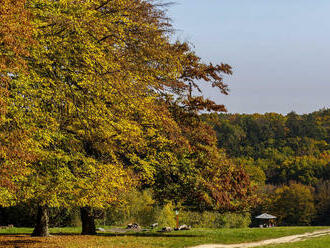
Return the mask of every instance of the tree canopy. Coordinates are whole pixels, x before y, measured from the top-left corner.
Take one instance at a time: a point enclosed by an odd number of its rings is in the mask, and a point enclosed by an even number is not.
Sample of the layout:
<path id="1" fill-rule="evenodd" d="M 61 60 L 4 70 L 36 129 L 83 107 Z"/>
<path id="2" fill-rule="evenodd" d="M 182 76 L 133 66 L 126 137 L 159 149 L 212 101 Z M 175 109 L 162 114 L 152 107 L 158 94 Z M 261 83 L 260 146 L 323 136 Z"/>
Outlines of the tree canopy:
<path id="1" fill-rule="evenodd" d="M 199 111 L 226 111 L 224 106 L 204 97 L 200 85 L 207 83 L 218 89 L 220 93 L 228 94 L 228 87 L 223 80 L 223 75 L 232 73 L 230 65 L 224 64 L 216 65 L 203 63 L 187 43 L 171 42 L 171 25 L 162 4 L 140 0 L 129 1 L 115 0 L 108 1 L 96 0 L 86 1 L 64 0 L 28 0 L 15 2 L 7 0 L 1 8 L 0 43 L 1 47 L 0 74 L 3 83 L 1 123 L 1 171 L 1 204 L 14 204 L 22 201 L 31 202 L 39 206 L 38 218 L 47 220 L 46 213 L 47 207 L 81 207 L 83 212 L 93 208 L 104 208 L 121 200 L 120 195 L 132 187 L 153 188 L 160 199 L 181 198 L 181 203 L 200 209 L 243 209 L 252 204 L 254 198 L 249 178 L 242 167 L 237 167 L 216 145 L 215 131 L 201 119 Z M 36 225 L 35 234 L 43 229 Z"/>

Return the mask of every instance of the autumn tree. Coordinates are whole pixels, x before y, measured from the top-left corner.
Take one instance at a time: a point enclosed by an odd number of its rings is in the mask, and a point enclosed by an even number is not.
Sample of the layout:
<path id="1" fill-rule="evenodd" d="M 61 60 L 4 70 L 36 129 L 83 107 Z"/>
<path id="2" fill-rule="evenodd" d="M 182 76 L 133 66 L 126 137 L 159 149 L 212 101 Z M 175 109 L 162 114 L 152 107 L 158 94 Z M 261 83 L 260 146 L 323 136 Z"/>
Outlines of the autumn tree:
<path id="1" fill-rule="evenodd" d="M 310 225 L 313 217 L 315 213 L 315 206 L 314 206 L 312 190 L 310 187 L 299 184 L 294 183 L 289 186 L 284 186 L 279 188 L 275 190 L 274 198 L 272 200 L 272 206 L 271 208 L 273 212 L 278 218 L 279 223 L 283 225 Z"/>
<path id="2" fill-rule="evenodd" d="M 19 120 L 24 114 L 22 111 L 16 111 L 13 105 L 13 97 L 10 90 L 14 86 L 11 79 L 21 73 L 26 72 L 26 66 L 25 59 L 29 53 L 29 48 L 34 42 L 32 38 L 33 27 L 30 23 L 30 16 L 29 12 L 25 7 L 25 0 L 10 1 L 2 0 L 0 7 L 0 205 L 11 205 L 19 198 L 15 181 L 24 179 L 30 170 L 26 167 L 26 163 L 34 160 L 34 155 L 32 151 L 33 143 L 29 136 L 30 128 L 24 125 L 20 125 Z"/>
<path id="3" fill-rule="evenodd" d="M 198 81 L 211 84 L 225 94 L 229 93 L 227 86 L 223 81 L 223 74 L 231 74 L 231 67 L 225 64 L 218 65 L 204 64 L 186 43 L 171 43 L 169 37 L 170 26 L 163 10 L 151 1 L 120 1 L 29 0 L 25 5 L 32 17 L 33 38 L 39 42 L 29 47 L 29 54 L 23 55 L 27 73 L 16 73 L 12 79 L 10 91 L 12 112 L 18 119 L 19 126 L 29 127 L 35 159 L 27 163 L 30 172 L 25 180 L 20 180 L 15 184 L 20 190 L 22 199 L 31 201 L 38 205 L 38 217 L 33 236 L 48 236 L 47 207 L 80 207 L 83 224 L 82 234 L 95 234 L 93 208 L 104 208 L 121 199 L 119 195 L 138 182 L 145 187 L 161 185 L 162 180 L 166 182 L 159 195 L 168 196 L 172 194 L 189 195 L 185 202 L 200 207 L 219 209 L 223 203 L 227 208 L 241 208 L 243 199 L 250 203 L 251 190 L 248 177 L 242 169 L 233 165 L 217 148 L 215 134 L 211 128 L 202 121 L 198 111 L 224 111 L 225 107 L 202 96 Z M 188 191 L 173 191 L 171 187 L 182 187 Z M 192 182 L 196 190 L 190 187 Z"/>
<path id="4" fill-rule="evenodd" d="M 25 7 L 26 0 L 19 0 L 15 1 L 7 0 L 2 0 L 0 8 L 0 16 L 1 20 L 0 25 L 0 69 L 2 81 L 5 76 L 7 71 L 12 73 L 20 69 L 25 64 L 24 57 L 28 55 L 28 48 L 32 41 L 32 27 L 30 21 L 31 17 L 29 11 Z"/>
<path id="5" fill-rule="evenodd" d="M 225 64 L 215 65 L 203 63 L 187 43 L 177 42 L 171 46 L 173 51 L 180 60 L 182 70 L 175 81 L 168 81 L 167 92 L 163 92 L 166 104 L 173 118 L 178 125 L 179 134 L 175 136 L 170 154 L 163 154 L 168 158 L 168 162 L 159 167 L 154 187 L 159 199 L 170 199 L 189 207 L 200 210 L 210 209 L 215 210 L 241 210 L 253 204 L 255 200 L 249 177 L 243 169 L 233 164 L 231 160 L 227 158 L 223 151 L 218 149 L 216 135 L 212 127 L 205 122 L 199 113 L 203 111 L 216 112 L 226 111 L 225 106 L 204 97 L 201 88 L 201 84 L 209 84 L 223 94 L 228 94 L 228 87 L 224 82 L 224 76 L 232 73 L 230 65 Z"/>
<path id="6" fill-rule="evenodd" d="M 29 165 L 32 171 L 27 181 L 20 181 L 20 186 L 25 198 L 38 204 L 38 220 L 33 235 L 48 236 L 47 223 L 47 208 L 58 206 L 77 206 L 82 208 L 83 234 L 95 234 L 95 228 L 92 212 L 93 207 L 103 208 L 108 204 L 115 202 L 122 191 L 129 189 L 128 185 L 134 185 L 134 179 L 129 180 L 130 171 L 137 172 L 137 178 L 143 182 L 152 180 L 156 153 L 168 140 L 161 132 L 166 121 L 169 130 L 171 125 L 176 126 L 164 106 L 156 104 L 157 99 L 156 90 L 161 88 L 158 78 L 179 70 L 174 56 L 169 53 L 167 39 L 161 30 L 163 24 L 158 21 L 159 12 L 153 9 L 153 5 L 143 1 L 124 2 L 119 0 L 105 3 L 101 1 L 88 2 L 87 1 L 28 1 L 28 7 L 33 16 L 32 22 L 36 30 L 34 39 L 38 40 L 38 44 L 30 49 L 30 53 L 26 60 L 29 74 L 18 74 L 14 80 L 15 86 L 11 90 L 16 108 L 25 114 L 21 122 L 33 129 L 33 139 L 37 144 L 35 152 L 38 159 Z"/>
<path id="7" fill-rule="evenodd" d="M 313 222 L 318 225 L 329 225 L 330 221 L 328 217 L 330 213 L 330 182 L 329 180 L 327 181 L 322 181 L 317 184 L 316 189 L 315 199 L 316 217 Z"/>
<path id="8" fill-rule="evenodd" d="M 241 210 L 248 209 L 256 200 L 249 177 L 243 168 L 234 164 L 233 161 L 228 158 L 223 151 L 217 148 L 217 142 L 214 130 L 201 119 L 199 115 L 194 112 L 187 112 L 184 108 L 174 105 L 172 108 L 172 113 L 180 128 L 181 139 L 175 140 L 175 148 L 171 148 L 172 153 L 163 155 L 171 158 L 170 163 L 163 164 L 157 168 L 156 181 L 155 179 L 154 190 L 159 200 L 168 199 L 173 200 L 187 208 L 201 211 L 210 210 L 226 211 Z"/>

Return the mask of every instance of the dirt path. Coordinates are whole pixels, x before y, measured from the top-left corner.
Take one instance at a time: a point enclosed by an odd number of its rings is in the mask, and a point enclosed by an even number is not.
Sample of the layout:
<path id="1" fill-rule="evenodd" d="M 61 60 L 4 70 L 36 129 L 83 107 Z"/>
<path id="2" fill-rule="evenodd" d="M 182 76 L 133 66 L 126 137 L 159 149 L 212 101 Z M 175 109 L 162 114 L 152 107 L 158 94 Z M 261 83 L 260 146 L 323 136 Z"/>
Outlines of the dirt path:
<path id="1" fill-rule="evenodd" d="M 272 239 L 254 242 L 249 243 L 233 244 L 228 245 L 218 244 L 213 244 L 201 245 L 193 247 L 191 248 L 245 248 L 263 246 L 267 245 L 285 243 L 301 241 L 309 238 L 322 236 L 326 235 L 330 235 L 330 229 L 325 229 L 327 230 L 322 230 L 309 233 L 287 236 L 279 238 Z"/>

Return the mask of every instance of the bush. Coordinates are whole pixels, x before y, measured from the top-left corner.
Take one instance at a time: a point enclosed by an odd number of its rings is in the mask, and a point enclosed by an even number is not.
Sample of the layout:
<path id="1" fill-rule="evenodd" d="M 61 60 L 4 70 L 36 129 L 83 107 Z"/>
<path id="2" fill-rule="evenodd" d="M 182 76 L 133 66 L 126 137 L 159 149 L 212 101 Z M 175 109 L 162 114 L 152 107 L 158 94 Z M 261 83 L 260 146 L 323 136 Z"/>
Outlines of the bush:
<path id="1" fill-rule="evenodd" d="M 111 207 L 106 210 L 105 220 L 98 220 L 98 224 L 115 225 L 119 226 L 126 225 L 129 223 L 137 223 L 142 226 L 149 226 L 157 221 L 161 227 L 168 226 L 173 227 L 176 225 L 174 207 L 171 201 L 163 206 L 157 206 L 153 198 L 152 191 L 148 190 L 142 191 L 135 190 L 130 192 L 125 195 L 123 204 Z"/>
<path id="2" fill-rule="evenodd" d="M 124 199 L 124 203 L 107 209 L 105 216 L 105 225 L 125 225 L 129 223 L 137 223 L 143 226 L 147 226 L 155 222 L 157 218 L 156 212 L 160 210 L 155 206 L 155 202 L 153 199 L 151 190 L 146 190 L 142 192 L 137 190 L 133 190 L 125 195 Z"/>
<path id="3" fill-rule="evenodd" d="M 228 213 L 220 215 L 220 217 L 217 221 L 219 227 L 228 228 L 245 228 L 249 226 L 251 222 L 251 218 L 250 213 L 245 213 L 241 214 L 237 213 Z"/>
<path id="4" fill-rule="evenodd" d="M 181 211 L 179 216 L 179 220 L 180 224 L 185 224 L 193 226 L 191 227 L 208 228 L 244 228 L 249 226 L 251 222 L 250 213 L 229 213 L 207 212 L 207 211 L 202 213 L 198 212 L 185 211 Z"/>
<path id="5" fill-rule="evenodd" d="M 169 202 L 162 206 L 157 206 L 155 201 L 153 199 L 152 191 L 148 190 L 142 191 L 134 190 L 125 195 L 125 204 L 114 206 L 106 210 L 105 220 L 105 225 L 114 225 L 121 226 L 130 223 L 137 223 L 143 226 L 148 226 L 153 223 L 158 222 L 160 228 L 165 226 L 176 227 L 176 218 L 173 203 Z M 185 224 L 193 227 L 206 228 L 241 228 L 248 227 L 251 222 L 250 215 L 249 213 L 226 213 L 222 214 L 218 212 L 210 212 L 206 211 L 201 213 L 200 212 L 186 211 L 180 211 L 179 216 L 179 224 L 181 225 Z M 99 223 L 104 223 L 104 221 L 99 220 Z"/>

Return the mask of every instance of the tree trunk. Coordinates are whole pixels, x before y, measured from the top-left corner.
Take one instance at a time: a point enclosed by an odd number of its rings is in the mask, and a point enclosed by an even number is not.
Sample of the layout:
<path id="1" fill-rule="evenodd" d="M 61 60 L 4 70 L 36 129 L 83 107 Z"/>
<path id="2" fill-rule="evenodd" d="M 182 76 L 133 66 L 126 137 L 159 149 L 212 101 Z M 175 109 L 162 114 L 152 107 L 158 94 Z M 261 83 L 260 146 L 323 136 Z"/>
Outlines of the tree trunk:
<path id="1" fill-rule="evenodd" d="M 84 207 L 80 208 L 80 209 L 82 225 L 82 235 L 95 235 L 96 233 L 96 229 L 94 219 L 94 215 L 92 210 L 91 207 Z"/>
<path id="2" fill-rule="evenodd" d="M 47 206 L 38 206 L 37 218 L 35 227 L 33 231 L 32 236 L 39 237 L 44 237 L 49 236 L 49 232 L 48 225 L 49 223 L 48 210 Z"/>

